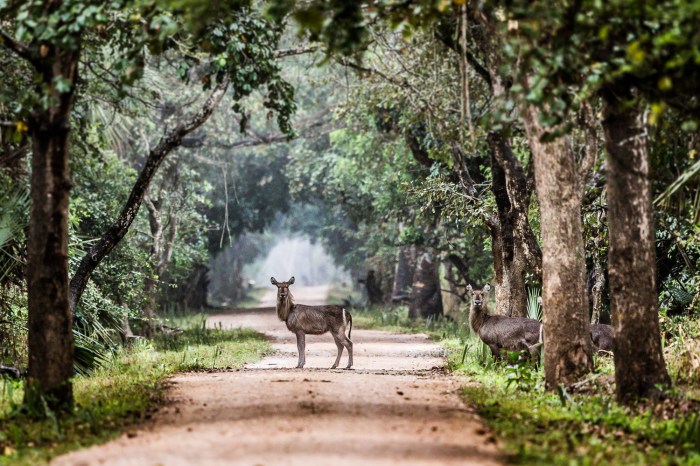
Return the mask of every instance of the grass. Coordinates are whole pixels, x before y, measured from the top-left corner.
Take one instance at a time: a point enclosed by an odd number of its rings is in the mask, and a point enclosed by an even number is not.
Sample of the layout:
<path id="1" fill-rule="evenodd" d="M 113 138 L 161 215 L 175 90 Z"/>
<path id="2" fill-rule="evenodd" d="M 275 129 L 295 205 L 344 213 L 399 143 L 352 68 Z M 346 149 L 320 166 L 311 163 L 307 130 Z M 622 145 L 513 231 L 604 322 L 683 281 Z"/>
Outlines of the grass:
<path id="1" fill-rule="evenodd" d="M 358 328 L 382 330 L 400 333 L 425 333 L 435 340 L 447 340 L 453 338 L 467 339 L 470 334 L 468 321 L 463 317 L 454 319 L 442 318 L 435 320 L 416 319 L 411 321 L 408 316 L 408 306 L 383 306 L 352 310 L 353 324 Z"/>
<path id="2" fill-rule="evenodd" d="M 244 299 L 234 305 L 228 307 L 239 308 L 254 308 L 259 307 L 259 304 L 262 298 L 266 293 L 268 289 L 264 287 L 256 287 L 247 291 Z"/>
<path id="3" fill-rule="evenodd" d="M 88 376 L 78 376 L 73 380 L 76 404 L 73 414 L 59 418 L 50 413 L 46 420 L 35 420 L 21 411 L 22 388 L 20 383 L 8 381 L 0 382 L 0 465 L 27 465 L 44 464 L 51 458 L 63 453 L 113 439 L 133 425 L 149 418 L 153 410 L 162 400 L 168 378 L 178 372 L 234 369 L 257 360 L 271 350 L 264 336 L 251 330 L 225 330 L 204 328 L 204 315 L 176 319 L 175 323 L 185 331 L 180 335 L 159 337 L 151 341 L 142 340 L 113 354 L 108 363 Z"/>
<path id="4" fill-rule="evenodd" d="M 428 333 L 451 351 L 447 364 L 451 371 L 465 378 L 462 393 L 466 401 L 475 407 L 499 439 L 509 461 L 514 464 L 619 465 L 700 465 L 700 422 L 698 393 L 691 384 L 681 385 L 684 375 L 672 363 L 669 368 L 678 384 L 666 400 L 630 408 L 619 405 L 614 400 L 614 369 L 611 357 L 596 357 L 596 373 L 592 375 L 584 393 L 571 393 L 570 389 L 561 389 L 557 392 L 545 392 L 543 370 L 528 363 L 518 363 L 515 357 L 504 363 L 494 361 L 485 345 L 469 331 L 465 315 L 455 321 L 447 320 L 410 322 L 404 309 L 376 308 L 365 311 L 353 311 L 354 321 L 361 327 Z M 669 348 L 678 342 L 666 341 Z M 678 325 L 693 326 L 691 318 L 688 323 Z"/>
<path id="5" fill-rule="evenodd" d="M 591 377 L 590 389 L 585 393 L 575 394 L 562 387 L 558 392 L 544 392 L 543 387 L 543 371 L 528 364 L 520 365 L 514 362 L 498 363 L 478 355 L 476 351 L 469 351 L 463 363 L 459 349 L 452 341 L 451 369 L 471 381 L 461 390 L 465 399 L 476 408 L 500 439 L 511 463 L 532 465 L 540 464 L 595 465 L 649 465 L 700 464 L 700 423 L 697 416 L 686 405 L 689 401 L 684 392 L 677 390 L 667 401 L 630 408 L 615 403 L 611 381 L 614 369 L 610 357 L 596 359 L 597 373 Z"/>

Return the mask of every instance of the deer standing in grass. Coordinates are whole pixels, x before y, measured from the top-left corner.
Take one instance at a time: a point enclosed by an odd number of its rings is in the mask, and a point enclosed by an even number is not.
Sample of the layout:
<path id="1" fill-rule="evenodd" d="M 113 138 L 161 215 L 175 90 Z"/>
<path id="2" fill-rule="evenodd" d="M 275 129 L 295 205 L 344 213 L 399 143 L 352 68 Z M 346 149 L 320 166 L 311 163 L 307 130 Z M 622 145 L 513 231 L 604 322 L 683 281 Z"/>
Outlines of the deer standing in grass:
<path id="1" fill-rule="evenodd" d="M 286 282 L 279 282 L 272 276 L 271 283 L 278 287 L 276 309 L 279 319 L 285 322 L 288 329 L 296 335 L 299 355 L 297 368 L 303 368 L 305 364 L 305 334 L 319 335 L 330 332 L 334 339 L 338 350 L 337 358 L 331 369 L 337 368 L 344 348 L 348 349 L 349 359 L 346 369 L 350 369 L 353 364 L 353 345 L 350 339 L 352 327 L 352 315 L 342 307 L 334 305 L 310 306 L 294 304 L 292 295 L 288 287 L 294 283 L 296 278 L 292 277 Z M 345 335 L 346 327 L 349 327 L 348 336 Z"/>
<path id="2" fill-rule="evenodd" d="M 486 306 L 486 298 L 490 289 L 489 284 L 480 290 L 475 290 L 469 285 L 466 289 L 472 293 L 472 299 L 469 316 L 470 327 L 490 349 L 495 359 L 501 359 L 501 350 L 512 351 L 527 351 L 532 361 L 539 360 L 541 323 L 537 320 L 521 317 L 511 317 L 488 314 Z"/>

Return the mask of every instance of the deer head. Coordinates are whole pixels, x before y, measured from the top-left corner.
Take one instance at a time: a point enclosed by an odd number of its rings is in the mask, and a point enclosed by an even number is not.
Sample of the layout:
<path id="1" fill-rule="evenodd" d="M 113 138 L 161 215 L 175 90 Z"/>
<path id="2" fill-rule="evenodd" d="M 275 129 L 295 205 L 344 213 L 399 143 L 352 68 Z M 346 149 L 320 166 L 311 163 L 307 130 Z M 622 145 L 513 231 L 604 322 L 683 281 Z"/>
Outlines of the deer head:
<path id="1" fill-rule="evenodd" d="M 485 301 L 487 295 L 490 290 L 490 285 L 486 284 L 481 290 L 474 290 L 469 284 L 467 287 L 468 292 L 472 293 L 472 303 L 476 306 L 480 307 Z"/>
<path id="2" fill-rule="evenodd" d="M 273 277 L 271 277 L 271 283 L 276 286 L 277 286 L 278 290 L 277 297 L 281 300 L 285 300 L 290 295 L 289 288 L 290 285 L 294 284 L 295 278 L 293 275 L 288 281 L 284 282 L 279 282 Z"/>

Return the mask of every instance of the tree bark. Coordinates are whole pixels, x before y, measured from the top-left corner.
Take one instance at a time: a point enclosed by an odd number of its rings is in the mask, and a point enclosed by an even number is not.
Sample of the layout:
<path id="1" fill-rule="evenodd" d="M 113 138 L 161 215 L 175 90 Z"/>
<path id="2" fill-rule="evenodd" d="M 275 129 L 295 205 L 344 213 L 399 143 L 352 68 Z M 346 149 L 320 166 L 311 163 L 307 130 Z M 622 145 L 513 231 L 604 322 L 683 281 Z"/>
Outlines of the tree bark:
<path id="1" fill-rule="evenodd" d="M 586 285 L 585 249 L 583 240 L 581 212 L 582 189 L 579 182 L 577 166 L 573 151 L 568 148 L 566 138 L 560 137 L 550 142 L 543 142 L 544 131 L 538 120 L 539 110 L 532 106 L 525 110 L 523 118 L 535 164 L 536 189 L 540 210 L 542 241 L 543 286 L 542 291 L 544 332 L 546 336 L 544 347 L 545 386 L 552 391 L 559 385 L 573 382 L 591 371 L 593 350 L 590 334 Z"/>
<path id="2" fill-rule="evenodd" d="M 175 127 L 162 137 L 158 144 L 150 151 L 146 162 L 140 173 L 127 201 L 115 223 L 111 225 L 96 244 L 83 257 L 70 283 L 70 301 L 71 309 L 75 310 L 80 301 L 83 292 L 92 273 L 104 258 L 125 236 L 137 214 L 149 185 L 155 174 L 165 158 L 171 151 L 180 145 L 183 137 L 202 125 L 216 109 L 227 89 L 229 81 L 227 77 L 217 85 L 201 109 L 188 121 Z"/>
<path id="3" fill-rule="evenodd" d="M 443 310 L 440 284 L 438 270 L 438 263 L 429 251 L 424 251 L 417 259 L 417 263 L 415 271 L 413 275 L 413 281 L 409 309 L 409 317 L 413 319 L 418 317 L 427 318 L 434 318 L 443 314 Z"/>
<path id="4" fill-rule="evenodd" d="M 409 299 L 413 280 L 415 261 L 415 246 L 409 245 L 402 245 L 397 247 L 397 257 L 391 299 L 392 302 L 401 302 Z"/>
<path id="5" fill-rule="evenodd" d="M 526 272 L 526 263 L 523 252 L 522 238 L 516 237 L 515 218 L 519 203 L 515 206 L 511 201 L 512 197 L 509 192 L 507 174 L 500 162 L 503 158 L 496 153 L 503 151 L 505 143 L 500 136 L 490 133 L 489 140 L 492 164 L 492 190 L 496 202 L 498 222 L 490 225 L 494 263 L 494 282 L 496 301 L 495 313 L 499 315 L 512 316 L 527 316 L 527 296 L 525 276 Z"/>
<path id="6" fill-rule="evenodd" d="M 74 345 L 72 331 L 72 315 L 69 303 L 68 258 L 68 212 L 71 184 L 69 172 L 69 147 L 70 120 L 80 49 L 72 51 L 49 47 L 48 57 L 34 64 L 43 78 L 41 86 L 48 86 L 48 97 L 57 102 L 46 109 L 39 107 L 32 113 L 29 124 L 32 146 L 31 202 L 29 231 L 27 279 L 28 285 L 28 334 L 29 368 L 24 401 L 39 412 L 43 411 L 42 398 L 52 410 L 71 410 L 73 403 L 72 385 Z M 68 80 L 71 89 L 62 93 L 54 87 L 57 79 Z M 46 95 L 46 90 L 39 90 L 40 95 Z"/>
<path id="7" fill-rule="evenodd" d="M 377 279 L 376 274 L 374 270 L 369 270 L 364 280 L 364 282 L 367 292 L 368 300 L 370 305 L 381 305 L 383 302 L 383 294 L 380 286 Z"/>
<path id="8" fill-rule="evenodd" d="M 523 257 L 529 269 L 539 281 L 542 276 L 542 253 L 536 238 L 529 223 L 528 213 L 530 205 L 530 190 L 525 172 L 506 140 L 500 132 L 492 132 L 487 136 L 492 155 L 504 175 L 505 189 L 510 204 L 509 217 L 509 222 L 513 231 L 512 235 L 514 239 L 515 255 L 519 257 Z"/>
<path id="9" fill-rule="evenodd" d="M 638 105 L 629 105 L 634 97 L 628 87 L 621 86 L 604 93 L 604 128 L 607 166 L 609 241 L 608 263 L 611 300 L 612 321 L 614 332 L 614 357 L 617 400 L 624 403 L 655 394 L 658 386 L 671 384 L 663 358 L 658 315 L 653 214 L 647 143 L 647 133 L 642 113 Z"/>
<path id="10" fill-rule="evenodd" d="M 593 263 L 594 261 L 593 276 L 594 281 L 591 292 L 592 296 L 592 310 L 590 323 L 593 325 L 599 323 L 602 306 L 603 293 L 605 286 L 605 275 L 602 261 L 598 251 L 600 250 L 602 241 L 601 235 L 603 234 L 602 231 L 597 231 L 598 236 L 594 241 L 596 251 L 593 252 Z"/>

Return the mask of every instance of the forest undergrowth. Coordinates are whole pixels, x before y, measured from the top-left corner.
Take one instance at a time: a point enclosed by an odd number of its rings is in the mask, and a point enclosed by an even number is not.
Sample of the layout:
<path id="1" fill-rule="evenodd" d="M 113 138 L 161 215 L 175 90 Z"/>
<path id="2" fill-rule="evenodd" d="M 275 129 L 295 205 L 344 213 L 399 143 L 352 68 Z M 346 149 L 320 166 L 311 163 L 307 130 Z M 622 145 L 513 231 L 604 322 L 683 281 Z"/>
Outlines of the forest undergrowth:
<path id="1" fill-rule="evenodd" d="M 561 387 L 555 392 L 545 391 L 543 366 L 521 361 L 515 353 L 508 354 L 504 361 L 495 361 L 489 350 L 470 330 L 466 314 L 438 320 L 410 320 L 406 307 L 377 307 L 352 311 L 356 327 L 397 331 L 426 333 L 449 350 L 448 369 L 464 378 L 462 393 L 466 402 L 474 406 L 499 439 L 510 463 L 521 464 L 615 465 L 700 465 L 700 393 L 697 389 L 700 370 L 695 360 L 700 331 L 697 316 L 665 317 L 661 319 L 663 331 L 666 361 L 674 380 L 674 388 L 658 400 L 649 400 L 634 407 L 625 407 L 615 401 L 613 360 L 611 356 L 595 356 L 595 372 L 575 386 Z"/>
<path id="2" fill-rule="evenodd" d="M 23 396 L 22 383 L 0 378 L 0 465 L 40 465 L 59 454 L 107 441 L 120 435 L 134 425 L 150 418 L 163 402 L 169 378 L 176 373 L 191 371 L 218 371 L 235 369 L 259 359 L 272 349 L 262 334 L 246 329 L 227 330 L 206 328 L 204 314 L 169 319 L 167 323 L 184 331 L 180 334 L 159 336 L 150 341 L 139 339 L 129 346 L 115 351 L 103 366 L 84 376 L 76 376 L 74 380 L 75 408 L 69 416 L 59 416 L 48 410 L 44 418 L 25 411 L 22 402 Z"/>

